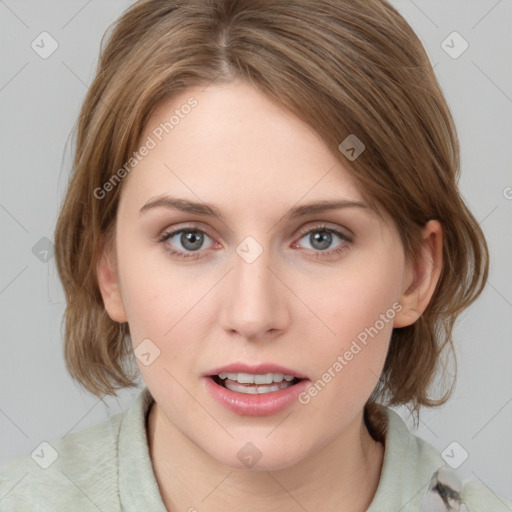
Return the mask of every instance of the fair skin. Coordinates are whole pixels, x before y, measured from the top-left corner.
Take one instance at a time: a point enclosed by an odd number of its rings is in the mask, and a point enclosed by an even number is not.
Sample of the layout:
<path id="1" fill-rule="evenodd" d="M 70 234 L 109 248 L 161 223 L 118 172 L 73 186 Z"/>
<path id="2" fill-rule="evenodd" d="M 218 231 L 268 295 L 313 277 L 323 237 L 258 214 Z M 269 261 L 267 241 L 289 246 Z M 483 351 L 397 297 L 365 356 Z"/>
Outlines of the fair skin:
<path id="1" fill-rule="evenodd" d="M 424 252 L 415 266 L 406 261 L 397 228 L 389 217 L 380 218 L 369 208 L 353 206 L 290 219 L 284 216 L 293 207 L 330 198 L 364 202 L 349 173 L 311 128 L 242 82 L 225 85 L 194 88 L 161 104 L 148 121 L 141 142 L 193 95 L 199 105 L 154 147 L 123 182 L 115 233 L 115 251 L 106 251 L 97 268 L 99 284 L 106 308 L 113 321 L 128 322 L 134 349 L 148 337 L 161 353 L 148 367 L 137 360 L 145 382 L 155 400 L 148 419 L 148 442 L 153 466 L 165 506 L 170 511 L 214 511 L 309 510 L 360 512 L 369 507 L 379 483 L 385 446 L 373 440 L 363 422 L 363 408 L 382 371 L 393 327 L 412 325 L 428 305 L 440 274 L 442 234 L 438 221 L 429 221 L 423 232 Z M 380 315 L 398 303 L 403 307 L 368 343 L 307 405 L 296 401 L 284 410 L 267 416 L 243 416 L 225 408 L 206 391 L 204 372 L 231 362 L 273 362 L 303 373 L 314 384 L 366 327 L 374 326 Z M 149 200 L 165 195 L 217 205 L 225 220 L 161 207 L 139 211 Z M 181 228 L 203 231 L 203 242 L 195 252 L 180 234 L 158 243 L 160 235 Z M 254 237 L 263 252 L 250 264 L 235 251 L 247 236 Z M 246 468 L 236 454 L 248 441 L 263 455 L 254 467 Z M 314 236 L 325 232 L 324 224 L 352 238 L 351 243 L 332 233 L 331 242 L 321 246 Z M 168 253 L 165 248 L 195 256 L 181 259 Z"/>

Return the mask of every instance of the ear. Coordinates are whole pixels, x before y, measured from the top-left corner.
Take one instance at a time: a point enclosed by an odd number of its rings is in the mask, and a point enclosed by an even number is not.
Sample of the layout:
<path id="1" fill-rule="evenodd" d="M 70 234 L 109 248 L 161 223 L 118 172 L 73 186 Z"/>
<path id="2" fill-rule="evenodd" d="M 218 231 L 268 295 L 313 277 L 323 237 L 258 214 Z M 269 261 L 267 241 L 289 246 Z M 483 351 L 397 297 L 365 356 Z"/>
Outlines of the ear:
<path id="1" fill-rule="evenodd" d="M 409 262 L 404 276 L 402 292 L 399 302 L 403 309 L 396 314 L 393 327 L 403 327 L 411 325 L 418 319 L 427 307 L 432 297 L 441 273 L 442 265 L 443 233 L 441 225 L 438 220 L 431 220 L 425 226 L 423 230 L 421 251 L 415 264 Z"/>
<path id="2" fill-rule="evenodd" d="M 108 244 L 109 246 L 104 248 L 96 269 L 99 288 L 103 299 L 104 304 L 108 314 L 113 321 L 121 323 L 127 322 L 127 316 L 124 307 L 118 282 L 117 271 L 117 263 L 115 255 L 115 244 Z"/>

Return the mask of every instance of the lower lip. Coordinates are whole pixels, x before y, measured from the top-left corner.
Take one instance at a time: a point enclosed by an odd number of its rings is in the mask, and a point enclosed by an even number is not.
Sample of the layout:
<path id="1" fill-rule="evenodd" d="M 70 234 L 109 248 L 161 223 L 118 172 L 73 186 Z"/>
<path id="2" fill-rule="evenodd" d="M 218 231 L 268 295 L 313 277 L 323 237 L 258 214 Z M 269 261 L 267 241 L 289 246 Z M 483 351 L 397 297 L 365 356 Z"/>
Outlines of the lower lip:
<path id="1" fill-rule="evenodd" d="M 281 390 L 260 394 L 248 394 L 232 391 L 218 384 L 211 377 L 206 377 L 206 387 L 215 399 L 228 409 L 236 414 L 250 416 L 267 416 L 275 414 L 282 411 L 288 407 L 297 399 L 298 395 L 307 388 L 309 381 L 304 379 L 292 386 Z"/>

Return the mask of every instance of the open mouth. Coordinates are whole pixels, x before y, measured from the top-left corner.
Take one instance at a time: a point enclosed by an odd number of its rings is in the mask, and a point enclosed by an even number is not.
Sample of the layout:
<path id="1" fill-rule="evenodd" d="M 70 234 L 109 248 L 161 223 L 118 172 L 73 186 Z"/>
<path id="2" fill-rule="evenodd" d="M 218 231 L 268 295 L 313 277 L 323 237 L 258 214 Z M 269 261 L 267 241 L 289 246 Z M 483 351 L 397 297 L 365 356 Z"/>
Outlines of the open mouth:
<path id="1" fill-rule="evenodd" d="M 238 373 L 221 373 L 219 374 L 210 376 L 216 384 L 229 390 L 235 392 L 247 394 L 261 394 L 270 393 L 285 389 L 295 385 L 303 379 L 298 378 L 292 375 L 287 375 L 279 373 L 256 374 Z"/>

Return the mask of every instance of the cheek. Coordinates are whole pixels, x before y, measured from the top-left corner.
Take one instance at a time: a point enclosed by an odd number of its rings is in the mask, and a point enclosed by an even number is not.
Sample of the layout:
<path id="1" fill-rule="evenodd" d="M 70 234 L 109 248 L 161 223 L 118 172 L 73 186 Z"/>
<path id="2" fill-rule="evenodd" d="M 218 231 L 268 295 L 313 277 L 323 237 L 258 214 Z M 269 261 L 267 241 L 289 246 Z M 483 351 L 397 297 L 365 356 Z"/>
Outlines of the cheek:
<path id="1" fill-rule="evenodd" d="M 335 268 L 328 278 L 309 280 L 309 288 L 302 291 L 313 311 L 326 324 L 322 331 L 326 339 L 337 339 L 344 344 L 377 324 L 377 328 L 389 335 L 392 329 L 392 321 L 386 321 L 395 317 L 399 296 L 403 262 L 400 254 L 383 254 L 377 251 L 357 254 Z M 381 315 L 385 315 L 384 326 L 382 324 Z"/>
<path id="2" fill-rule="evenodd" d="M 316 345 L 311 358 L 311 366 L 318 381 L 317 391 L 323 395 L 316 404 L 336 403 L 338 411 L 341 403 L 348 408 L 354 403 L 364 403 L 377 383 L 385 361 L 393 328 L 393 320 L 399 308 L 400 279 L 403 261 L 400 254 L 384 254 L 375 252 L 348 260 L 345 265 L 340 265 L 328 281 L 313 279 L 309 282 L 310 287 L 308 300 L 313 305 L 312 309 L 315 316 L 311 321 L 311 331 L 314 324 L 318 333 L 318 318 L 322 319 L 321 334 L 314 337 Z M 330 388 L 327 392 L 323 392 L 324 387 Z"/>
<path id="3" fill-rule="evenodd" d="M 156 360 L 152 369 L 164 363 L 172 366 L 174 362 L 188 358 L 193 358 L 199 351 L 204 335 L 200 319 L 204 318 L 204 307 L 201 300 L 215 283 L 215 279 L 205 279 L 204 272 L 193 266 L 181 268 L 167 260 L 163 250 L 154 247 L 142 248 L 140 241 L 131 241 L 127 236 L 124 240 L 120 237 L 118 258 L 123 301 L 128 320 L 133 347 L 136 349 L 141 342 L 148 339 L 154 343 L 163 357 Z M 150 369 L 139 364 L 143 376 Z M 138 248 L 130 251 L 122 250 L 127 247 Z M 199 319 L 197 313 L 202 312 Z"/>
<path id="4" fill-rule="evenodd" d="M 154 246 L 150 241 L 142 241 L 138 238 L 127 228 L 125 222 L 125 229 L 120 229 L 118 235 L 118 259 L 123 301 L 135 344 L 138 337 L 147 337 L 151 335 L 161 337 L 172 327 L 174 318 L 173 311 L 177 313 L 184 301 L 183 288 L 178 272 L 174 270 L 170 263 L 166 265 L 164 251 L 158 246 Z M 138 336 L 133 336 L 136 329 Z"/>
<path id="5" fill-rule="evenodd" d="M 182 291 L 182 282 L 177 279 L 170 281 L 173 285 L 167 286 L 162 278 L 153 280 L 146 274 L 142 274 L 137 278 L 132 280 L 127 286 L 126 293 L 129 297 L 129 303 L 127 314 L 133 345 L 135 346 L 142 340 L 148 338 L 154 342 L 166 356 L 167 361 L 171 362 L 180 355 L 193 354 L 198 348 L 204 335 L 196 312 L 203 311 L 201 305 L 197 303 L 207 290 L 198 285 L 184 287 L 186 291 Z"/>

